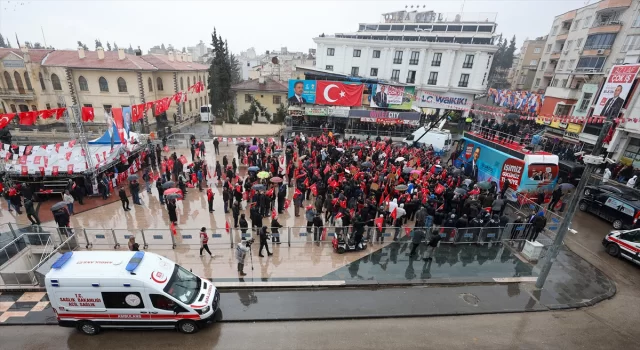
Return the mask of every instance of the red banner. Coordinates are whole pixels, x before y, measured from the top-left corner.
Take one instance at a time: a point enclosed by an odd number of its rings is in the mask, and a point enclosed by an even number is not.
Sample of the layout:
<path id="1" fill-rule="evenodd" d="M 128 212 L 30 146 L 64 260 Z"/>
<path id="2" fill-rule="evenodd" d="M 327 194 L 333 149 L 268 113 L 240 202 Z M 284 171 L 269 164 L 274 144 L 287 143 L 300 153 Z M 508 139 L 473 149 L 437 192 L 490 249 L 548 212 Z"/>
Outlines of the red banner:
<path id="1" fill-rule="evenodd" d="M 330 81 L 322 81 L 317 81 L 316 96 L 316 104 L 323 105 L 346 106 L 362 106 L 362 97 L 365 85 L 361 84 L 356 85 Z"/>

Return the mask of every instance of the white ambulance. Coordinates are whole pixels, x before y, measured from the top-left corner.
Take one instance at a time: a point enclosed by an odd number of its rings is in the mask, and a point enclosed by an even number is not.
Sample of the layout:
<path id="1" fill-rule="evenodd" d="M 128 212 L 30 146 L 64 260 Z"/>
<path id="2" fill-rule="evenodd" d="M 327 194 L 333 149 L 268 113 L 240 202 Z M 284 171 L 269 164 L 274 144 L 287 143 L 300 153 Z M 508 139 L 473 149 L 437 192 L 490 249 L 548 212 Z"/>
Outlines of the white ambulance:
<path id="1" fill-rule="evenodd" d="M 631 229 L 633 230 L 616 231 L 612 231 L 603 239 L 602 243 L 609 255 L 617 257 L 620 256 L 639 265 L 640 265 L 640 229 Z"/>
<path id="2" fill-rule="evenodd" d="M 184 333 L 194 333 L 205 324 L 213 322 L 214 316 L 219 307 L 220 294 L 209 280 L 199 277 L 168 259 L 156 254 L 144 252 L 81 251 L 83 252 L 67 252 L 54 263 L 45 278 L 46 288 L 50 302 L 56 314 L 60 327 L 75 327 L 87 335 L 95 335 L 103 328 L 175 328 Z"/>

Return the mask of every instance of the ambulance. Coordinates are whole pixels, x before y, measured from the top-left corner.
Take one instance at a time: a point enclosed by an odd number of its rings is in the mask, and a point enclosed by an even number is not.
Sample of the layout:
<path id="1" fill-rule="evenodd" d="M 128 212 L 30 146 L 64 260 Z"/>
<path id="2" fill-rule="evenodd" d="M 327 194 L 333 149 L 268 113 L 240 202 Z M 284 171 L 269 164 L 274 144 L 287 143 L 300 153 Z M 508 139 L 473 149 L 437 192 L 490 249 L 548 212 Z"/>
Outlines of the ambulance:
<path id="1" fill-rule="evenodd" d="M 640 229 L 633 229 L 631 230 L 620 230 L 612 231 L 604 237 L 602 243 L 609 255 L 616 257 L 622 257 L 636 264 L 640 265 Z"/>
<path id="2" fill-rule="evenodd" d="M 201 327 L 212 322 L 220 304 L 220 294 L 209 280 L 199 277 L 168 259 L 159 255 L 147 252 L 80 251 L 64 253 L 53 265 L 45 277 L 46 288 L 51 305 L 55 312 L 60 326 L 65 327 L 74 327 L 88 335 L 98 334 L 102 328 L 130 328 L 177 329 L 181 332 L 189 334 L 197 332 Z"/>

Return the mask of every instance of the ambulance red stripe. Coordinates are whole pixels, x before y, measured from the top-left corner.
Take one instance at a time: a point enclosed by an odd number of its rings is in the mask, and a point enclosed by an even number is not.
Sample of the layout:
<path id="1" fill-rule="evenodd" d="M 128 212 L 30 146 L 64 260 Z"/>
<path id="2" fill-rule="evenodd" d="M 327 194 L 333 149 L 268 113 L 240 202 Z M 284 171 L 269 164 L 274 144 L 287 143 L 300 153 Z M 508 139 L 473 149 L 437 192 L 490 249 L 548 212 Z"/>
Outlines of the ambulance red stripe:
<path id="1" fill-rule="evenodd" d="M 186 319 L 193 319 L 197 320 L 200 319 L 200 315 L 195 314 L 181 315 L 179 316 L 170 314 L 170 315 L 139 314 L 84 314 L 58 313 L 58 319 L 110 319 L 129 320 L 160 319 L 162 320 L 167 319 L 173 319 L 177 320 Z M 140 318 L 134 318 L 129 316 L 140 316 Z"/>
<path id="2" fill-rule="evenodd" d="M 609 240 L 618 244 L 621 246 L 625 247 L 627 249 L 632 251 L 636 253 L 640 252 L 640 248 L 635 247 L 616 238 L 612 236 L 609 236 L 608 239 Z"/>

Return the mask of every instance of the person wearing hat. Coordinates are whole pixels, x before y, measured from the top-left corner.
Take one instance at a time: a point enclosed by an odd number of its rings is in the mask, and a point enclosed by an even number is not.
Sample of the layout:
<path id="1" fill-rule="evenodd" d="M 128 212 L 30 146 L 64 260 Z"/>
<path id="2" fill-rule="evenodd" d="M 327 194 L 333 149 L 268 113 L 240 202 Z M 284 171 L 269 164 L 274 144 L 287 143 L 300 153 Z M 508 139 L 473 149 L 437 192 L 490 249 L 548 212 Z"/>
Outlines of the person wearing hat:
<path id="1" fill-rule="evenodd" d="M 206 250 L 210 255 L 212 257 L 214 256 L 211 252 L 208 246 L 208 236 L 206 231 L 206 227 L 202 227 L 200 233 L 200 246 L 201 244 L 200 251 L 200 257 L 202 257 L 203 250 Z"/>
<path id="2" fill-rule="evenodd" d="M 263 247 L 266 248 L 267 254 L 269 256 L 273 255 L 269 250 L 268 243 L 267 245 L 268 239 L 267 228 L 266 226 L 262 226 L 259 233 L 260 241 L 259 255 L 260 257 L 264 257 L 264 255 L 262 255 L 262 251 Z"/>
<path id="3" fill-rule="evenodd" d="M 244 262 L 246 257 L 247 251 L 248 253 L 250 249 L 249 246 L 245 237 L 241 238 L 241 242 L 237 244 L 236 251 L 236 255 L 235 253 L 237 264 L 237 269 L 240 276 L 245 276 L 246 274 L 243 270 L 244 266 Z"/>

